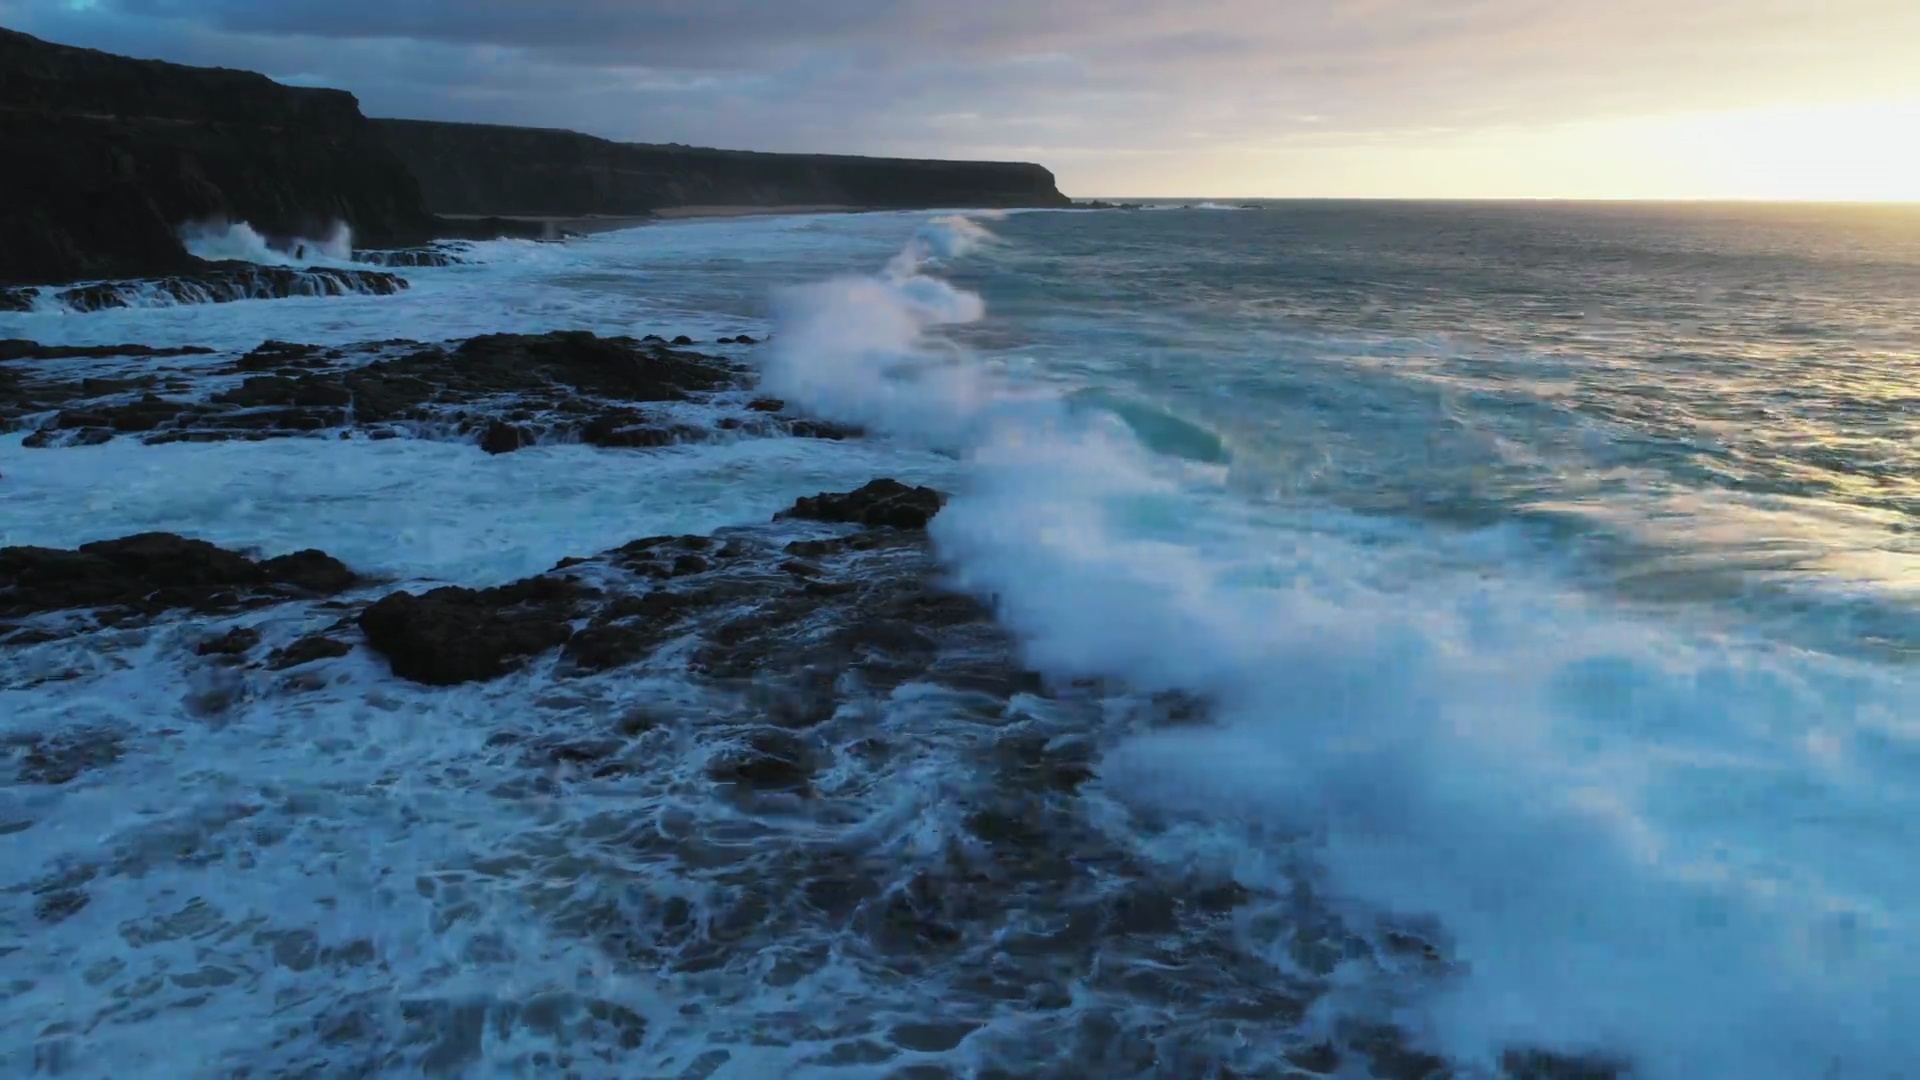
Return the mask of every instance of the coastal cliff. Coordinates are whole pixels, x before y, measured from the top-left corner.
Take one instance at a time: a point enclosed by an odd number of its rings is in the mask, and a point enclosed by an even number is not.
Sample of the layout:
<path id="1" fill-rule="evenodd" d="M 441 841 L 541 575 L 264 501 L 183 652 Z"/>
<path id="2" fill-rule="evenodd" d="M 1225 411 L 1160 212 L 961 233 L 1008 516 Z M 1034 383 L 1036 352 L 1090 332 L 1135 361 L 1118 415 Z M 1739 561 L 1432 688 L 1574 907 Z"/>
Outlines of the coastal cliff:
<path id="1" fill-rule="evenodd" d="M 184 66 L 59 45 L 0 28 L 0 142 L 6 158 L 0 184 L 0 283 L 35 284 L 192 271 L 202 265 L 187 253 L 177 236 L 182 225 L 212 219 L 243 220 L 268 237 L 320 236 L 335 222 L 346 222 L 365 246 L 420 243 L 436 230 L 414 179 L 345 91 L 287 87 L 253 72 Z"/>
<path id="2" fill-rule="evenodd" d="M 1024 207 L 1070 205 L 1047 168 L 1027 163 L 929 160 L 754 152 L 615 142 L 564 130 L 410 120 L 375 120 L 393 150 L 419 180 L 429 208 L 436 214 L 518 216 L 640 215 L 681 206 L 838 206 L 867 208 Z"/>

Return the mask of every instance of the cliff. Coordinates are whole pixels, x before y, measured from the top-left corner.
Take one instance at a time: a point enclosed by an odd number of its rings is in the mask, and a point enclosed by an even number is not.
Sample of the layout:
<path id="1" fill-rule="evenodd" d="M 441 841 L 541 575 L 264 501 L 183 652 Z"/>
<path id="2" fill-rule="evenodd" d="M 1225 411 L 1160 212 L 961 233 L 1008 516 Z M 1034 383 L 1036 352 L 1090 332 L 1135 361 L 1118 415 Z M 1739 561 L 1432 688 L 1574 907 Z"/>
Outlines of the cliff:
<path id="1" fill-rule="evenodd" d="M 419 243 L 435 231 L 417 183 L 345 91 L 286 87 L 254 72 L 190 67 L 59 45 L 0 28 L 0 141 L 6 166 L 0 169 L 0 283 L 49 284 L 83 279 L 175 273 L 198 267 L 177 239 L 181 225 L 211 218 L 245 221 L 269 236 L 322 235 L 333 221 L 346 221 L 364 246 Z"/>
<path id="2" fill-rule="evenodd" d="M 375 120 L 393 150 L 419 180 L 428 205 L 435 214 L 519 216 L 637 215 L 679 206 L 844 206 L 898 208 L 1066 206 L 1071 202 L 1057 190 L 1052 173 L 1037 164 L 949 161 L 733 151 L 664 145 L 618 143 L 570 131 L 414 120 Z"/>

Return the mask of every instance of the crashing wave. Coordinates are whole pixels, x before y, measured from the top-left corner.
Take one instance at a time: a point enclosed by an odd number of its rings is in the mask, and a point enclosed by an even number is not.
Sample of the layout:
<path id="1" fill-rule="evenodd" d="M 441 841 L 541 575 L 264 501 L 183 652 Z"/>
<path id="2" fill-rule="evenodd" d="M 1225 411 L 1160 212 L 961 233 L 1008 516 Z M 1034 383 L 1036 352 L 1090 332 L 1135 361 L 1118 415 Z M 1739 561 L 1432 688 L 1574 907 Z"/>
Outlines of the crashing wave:
<path id="1" fill-rule="evenodd" d="M 1873 942 L 1903 948 L 1879 912 L 1819 892 L 1818 886 L 1742 875 L 1732 863 L 1700 863 L 1633 786 L 1608 786 L 1607 759 L 1558 740 L 1597 710 L 1610 725 L 1766 706 L 1851 726 L 1856 710 L 1910 710 L 1911 694 L 1786 664 L 1628 620 L 1569 612 L 1562 634 L 1543 641 L 1530 614 L 1551 602 L 1488 582 L 1430 581 L 1408 596 L 1355 580 L 1346 548 L 1304 546 L 1245 567 L 1205 547 L 1171 542 L 1153 523 L 1201 518 L 1209 505 L 1127 417 L 1008 381 L 943 333 L 984 316 L 982 299 L 931 274 L 936 261 L 980 244 L 980 226 L 934 223 L 879 275 L 844 278 L 788 291 L 761 387 L 812 414 L 958 454 L 968 479 L 930 529 L 957 583 L 993 601 L 1000 619 L 1025 641 L 1025 661 L 1061 683 L 1122 677 L 1134 691 L 1199 694 L 1216 706 L 1210 726 L 1135 735 L 1104 760 L 1102 790 L 1120 812 L 1158 823 L 1154 849 L 1169 861 L 1231 859 L 1237 879 L 1287 897 L 1305 889 L 1333 906 L 1356 939 L 1377 938 L 1384 957 L 1411 940 L 1441 962 L 1432 971 L 1384 960 L 1375 979 L 1356 961 L 1343 967 L 1344 989 L 1316 1004 L 1316 1023 L 1389 1020 L 1422 1047 L 1484 1074 L 1615 1076 L 1622 1055 L 1642 1080 L 1731 1075 L 1763 1080 L 1892 1075 L 1872 1064 L 1914 1059 L 1912 1029 L 1892 1016 L 1904 982 L 1876 964 Z M 1532 1047 L 1583 1060 L 1535 1068 Z"/>

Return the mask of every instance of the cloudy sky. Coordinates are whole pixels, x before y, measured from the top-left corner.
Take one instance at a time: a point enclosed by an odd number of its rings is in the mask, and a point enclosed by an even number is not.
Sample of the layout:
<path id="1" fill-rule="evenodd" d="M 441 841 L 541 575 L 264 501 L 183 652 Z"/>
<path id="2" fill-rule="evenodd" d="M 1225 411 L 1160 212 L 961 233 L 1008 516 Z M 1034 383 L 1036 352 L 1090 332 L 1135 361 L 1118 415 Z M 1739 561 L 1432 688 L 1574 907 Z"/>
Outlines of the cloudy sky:
<path id="1" fill-rule="evenodd" d="M 346 87 L 375 115 L 563 126 L 620 139 L 753 148 L 1041 160 L 1073 195 L 1252 195 L 1920 198 L 1920 0 L 0 0 L 0 24 L 58 41 L 191 63 L 254 68 L 286 82 Z"/>

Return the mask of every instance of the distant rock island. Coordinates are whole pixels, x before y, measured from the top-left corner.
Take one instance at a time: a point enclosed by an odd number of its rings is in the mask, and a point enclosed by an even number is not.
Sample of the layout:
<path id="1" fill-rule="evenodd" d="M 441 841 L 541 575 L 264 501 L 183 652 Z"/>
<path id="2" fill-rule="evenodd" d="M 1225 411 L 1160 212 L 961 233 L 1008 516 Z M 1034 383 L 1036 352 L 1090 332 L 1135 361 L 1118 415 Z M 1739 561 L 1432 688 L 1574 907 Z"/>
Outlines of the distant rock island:
<path id="1" fill-rule="evenodd" d="M 407 120 L 369 120 L 347 91 L 284 86 L 254 72 L 186 66 L 55 44 L 0 27 L 0 143 L 8 152 L 0 183 L 0 285 L 48 285 L 100 279 L 201 273 L 207 268 L 181 244 L 182 227 L 210 220 L 243 221 L 271 240 L 321 236 L 344 222 L 361 248 L 403 248 L 437 238 L 536 234 L 565 218 L 640 218 L 684 208 L 894 208 L 1067 206 L 1049 171 L 1037 165 L 764 153 L 617 143 L 567 131 Z"/>

